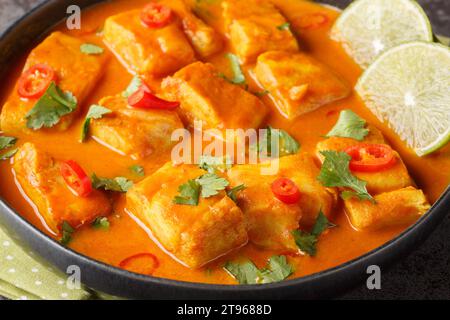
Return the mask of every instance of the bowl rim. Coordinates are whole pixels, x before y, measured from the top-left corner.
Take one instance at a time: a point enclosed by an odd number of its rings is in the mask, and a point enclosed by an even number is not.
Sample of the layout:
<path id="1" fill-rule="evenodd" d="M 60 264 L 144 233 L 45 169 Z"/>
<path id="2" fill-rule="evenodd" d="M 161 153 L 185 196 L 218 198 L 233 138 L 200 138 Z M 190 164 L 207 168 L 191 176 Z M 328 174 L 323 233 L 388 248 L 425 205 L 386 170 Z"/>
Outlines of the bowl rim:
<path id="1" fill-rule="evenodd" d="M 31 233 L 34 238 L 39 238 L 48 246 L 63 253 L 67 256 L 85 263 L 92 266 L 97 269 L 119 277 L 131 279 L 148 284 L 156 284 L 174 287 L 182 289 L 229 292 L 229 293 L 246 291 L 258 293 L 264 291 L 268 291 L 307 284 L 323 278 L 329 277 L 339 273 L 349 272 L 353 269 L 364 265 L 364 262 L 373 258 L 375 259 L 390 254 L 393 249 L 397 251 L 396 256 L 400 255 L 400 250 L 395 248 L 408 240 L 415 233 L 425 228 L 435 218 L 436 226 L 432 226 L 431 230 L 427 230 L 427 236 L 433 231 L 437 225 L 450 211 L 450 184 L 439 198 L 426 213 L 413 224 L 404 230 L 397 236 L 378 247 L 362 255 L 331 268 L 319 272 L 304 276 L 270 284 L 252 285 L 243 285 L 235 284 L 231 285 L 219 284 L 211 284 L 178 280 L 148 276 L 124 270 L 77 252 L 70 248 L 64 246 L 57 241 L 46 234 L 27 220 L 21 215 L 0 195 L 0 214 L 9 214 L 12 218 L 16 220 Z M 0 42 L 14 31 L 23 22 L 42 10 L 46 6 L 59 0 L 45 0 L 34 8 L 11 23 L 0 34 Z M 90 7 L 108 1 L 106 0 L 99 0 L 87 7 Z M 404 252 L 410 252 L 411 249 L 402 248 Z M 47 259 L 45 259 L 48 264 L 56 265 Z M 425 239 L 420 239 L 420 244 L 424 243 Z M 396 257 L 390 257 L 391 263 Z M 440 212 L 447 209 L 447 213 Z"/>

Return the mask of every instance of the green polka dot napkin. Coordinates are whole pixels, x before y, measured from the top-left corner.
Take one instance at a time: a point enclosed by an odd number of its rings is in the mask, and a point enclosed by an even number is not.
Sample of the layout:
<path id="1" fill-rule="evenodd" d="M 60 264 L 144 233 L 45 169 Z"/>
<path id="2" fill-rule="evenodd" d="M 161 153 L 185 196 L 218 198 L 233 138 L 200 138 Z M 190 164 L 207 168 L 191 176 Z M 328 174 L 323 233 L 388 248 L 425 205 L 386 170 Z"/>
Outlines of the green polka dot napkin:
<path id="1" fill-rule="evenodd" d="M 88 299 L 92 297 L 91 293 L 83 288 L 79 289 L 72 289 L 67 284 L 67 276 L 58 272 L 36 260 L 32 252 L 27 252 L 17 245 L 0 229 L 0 295 L 11 299 L 34 300 L 42 299 L 57 300 L 66 299 L 73 300 Z"/>

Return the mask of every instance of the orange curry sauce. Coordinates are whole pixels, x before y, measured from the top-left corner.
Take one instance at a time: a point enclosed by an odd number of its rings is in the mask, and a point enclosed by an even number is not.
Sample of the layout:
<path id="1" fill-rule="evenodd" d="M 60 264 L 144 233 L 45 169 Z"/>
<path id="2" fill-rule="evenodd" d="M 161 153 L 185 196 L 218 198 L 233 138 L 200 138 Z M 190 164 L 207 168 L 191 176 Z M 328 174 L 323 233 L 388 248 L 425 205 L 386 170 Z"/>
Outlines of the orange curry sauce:
<path id="1" fill-rule="evenodd" d="M 181 265 L 160 249 L 143 229 L 124 211 L 125 196 L 119 195 L 116 200 L 109 230 L 98 230 L 86 225 L 74 234 L 70 247 L 76 251 L 108 264 L 118 266 L 121 261 L 133 255 L 148 252 L 158 257 L 160 263 L 153 276 L 195 282 L 229 284 L 237 283 L 221 268 L 226 261 L 248 257 L 261 267 L 265 265 L 267 259 L 278 252 L 261 250 L 250 244 L 224 257 L 202 269 L 192 270 Z M 290 123 L 280 116 L 268 97 L 261 98 L 272 108 L 269 123 L 274 127 L 285 129 L 301 143 L 302 150 L 313 153 L 316 144 L 336 123 L 340 110 L 351 109 L 381 130 L 394 148 L 400 153 L 417 184 L 425 193 L 431 203 L 435 202 L 450 182 L 450 150 L 449 146 L 428 157 L 419 158 L 385 125 L 379 122 L 368 110 L 356 95 L 347 98 L 320 108 Z M 74 159 L 89 173 L 93 172 L 104 177 L 125 176 L 131 178 L 128 168 L 134 164 L 144 165 L 147 176 L 169 159 L 170 155 L 160 155 L 159 159 L 135 162 L 129 157 L 122 156 L 91 140 L 84 144 L 78 143 L 83 117 L 78 118 L 68 131 L 55 133 L 36 132 L 31 136 L 19 136 L 19 146 L 28 140 L 43 148 L 57 159 Z M 343 209 L 338 206 L 331 219 L 338 226 L 319 239 L 317 257 L 301 256 L 288 258 L 296 271 L 292 277 L 300 277 L 333 267 L 364 254 L 390 240 L 407 227 L 368 232 L 357 231 L 352 228 Z M 361 74 L 361 70 L 344 52 L 340 45 L 330 40 L 328 33 L 339 12 L 307 1 L 291 0 L 274 0 L 289 20 L 305 14 L 321 12 L 330 18 L 321 28 L 306 30 L 292 30 L 297 34 L 302 50 L 328 65 L 353 86 Z M 104 46 L 101 36 L 95 35 L 107 17 L 131 9 L 140 8 L 149 1 L 143 0 L 115 0 L 82 11 L 82 30 L 68 31 L 63 23 L 57 29 L 88 42 Z M 0 195 L 28 220 L 45 232 L 49 233 L 38 213 L 21 192 L 15 180 L 9 160 L 0 163 Z M 133 76 L 112 55 L 102 80 L 82 107 L 84 115 L 90 105 L 99 101 L 103 97 L 117 94 L 125 89 Z M 208 23 L 224 34 L 219 1 L 196 1 L 201 4 L 197 12 Z M 25 57 L 14 68 L 8 78 L 3 81 L 0 103 L 2 105 L 13 88 L 23 68 Z M 226 74 L 230 74 L 229 64 L 224 55 L 230 49 L 226 47 L 223 52 L 208 59 Z M 250 83 L 250 88 L 255 91 L 262 91 L 254 83 Z"/>

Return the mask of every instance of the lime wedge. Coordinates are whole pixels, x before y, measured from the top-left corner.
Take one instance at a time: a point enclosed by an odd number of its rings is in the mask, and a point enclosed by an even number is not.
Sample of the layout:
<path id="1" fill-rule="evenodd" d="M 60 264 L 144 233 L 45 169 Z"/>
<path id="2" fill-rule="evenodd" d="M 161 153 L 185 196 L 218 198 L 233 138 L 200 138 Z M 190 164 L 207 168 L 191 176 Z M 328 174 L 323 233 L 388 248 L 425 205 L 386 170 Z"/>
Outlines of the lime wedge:
<path id="1" fill-rule="evenodd" d="M 362 68 L 366 68 L 382 53 L 400 44 L 413 41 L 427 41 L 432 42 L 433 38 L 431 25 L 425 13 L 418 3 L 412 0 L 357 0 L 345 9 L 334 25 L 331 31 L 331 38 L 336 41 L 341 42 L 344 48 L 347 52 Z"/>
<path id="2" fill-rule="evenodd" d="M 424 156 L 437 150 L 449 142 L 450 138 L 450 48 L 436 43 L 418 42 L 413 42 L 398 46 L 381 55 L 363 74 L 356 85 L 356 90 L 367 106 L 381 121 L 385 121 L 419 156 Z"/>

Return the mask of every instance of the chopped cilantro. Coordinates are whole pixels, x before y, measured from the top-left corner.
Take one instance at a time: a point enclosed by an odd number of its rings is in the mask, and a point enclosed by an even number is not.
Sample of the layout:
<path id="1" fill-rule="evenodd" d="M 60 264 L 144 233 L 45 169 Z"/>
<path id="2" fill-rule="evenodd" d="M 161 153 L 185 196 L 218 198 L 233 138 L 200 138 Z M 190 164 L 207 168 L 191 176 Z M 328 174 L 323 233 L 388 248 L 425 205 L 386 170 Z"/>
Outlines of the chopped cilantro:
<path id="1" fill-rule="evenodd" d="M 282 25 L 277 26 L 277 29 L 281 31 L 290 30 L 290 24 L 289 22 L 285 22 L 287 23 L 283 23 Z"/>
<path id="2" fill-rule="evenodd" d="M 201 196 L 204 198 L 208 198 L 217 195 L 220 191 L 225 190 L 225 189 L 229 184 L 229 183 L 226 179 L 222 178 L 217 175 L 213 173 L 209 173 L 200 177 L 196 180 L 197 182 L 201 187 Z"/>
<path id="3" fill-rule="evenodd" d="M 289 277 L 294 271 L 294 267 L 288 263 L 286 256 L 279 255 L 281 256 L 272 256 L 269 261 L 268 266 L 264 273 L 264 283 L 269 283 L 278 282 L 283 280 Z"/>
<path id="4" fill-rule="evenodd" d="M 17 138 L 4 136 L 0 136 L 0 150 L 3 150 L 12 147 L 17 142 Z"/>
<path id="5" fill-rule="evenodd" d="M 246 186 L 243 184 L 242 184 L 228 190 L 227 193 L 228 197 L 232 199 L 235 202 L 237 202 L 237 193 L 246 189 Z"/>
<path id="6" fill-rule="evenodd" d="M 91 121 L 91 119 L 99 119 L 103 117 L 104 115 L 112 113 L 112 111 L 111 110 L 99 105 L 91 105 L 82 127 L 81 142 L 85 141 L 88 135 Z"/>
<path id="7" fill-rule="evenodd" d="M 63 92 L 53 81 L 44 94 L 39 99 L 31 110 L 26 114 L 27 123 L 27 127 L 31 129 L 37 130 L 43 127 L 48 128 L 55 126 L 60 120 L 62 116 L 72 113 L 77 108 L 77 101 L 71 92 Z"/>
<path id="8" fill-rule="evenodd" d="M 230 62 L 233 74 L 233 78 L 228 80 L 232 83 L 240 85 L 246 83 L 246 80 L 241 68 L 239 60 L 239 58 L 235 55 L 229 52 L 226 56 L 229 61 Z"/>
<path id="9" fill-rule="evenodd" d="M 73 227 L 66 221 L 65 220 L 62 224 L 62 235 L 61 242 L 63 245 L 67 245 L 72 239 L 72 235 L 74 232 L 75 231 Z"/>
<path id="10" fill-rule="evenodd" d="M 11 158 L 12 157 L 17 153 L 18 149 L 16 148 L 14 149 L 10 149 L 12 150 L 7 151 L 0 155 L 0 161 L 6 160 Z"/>
<path id="11" fill-rule="evenodd" d="M 0 150 L 8 149 L 9 148 L 13 146 L 14 146 L 17 141 L 17 138 L 4 136 L 0 136 Z M 15 148 L 0 154 L 0 161 L 6 160 L 10 158 L 16 154 L 18 150 L 19 149 Z"/>
<path id="12" fill-rule="evenodd" d="M 132 165 L 129 169 L 130 171 L 136 175 L 136 176 L 141 177 L 145 176 L 145 170 L 143 166 L 139 165 Z"/>
<path id="13" fill-rule="evenodd" d="M 208 173 L 201 176 L 194 180 L 190 180 L 186 183 L 181 185 L 178 189 L 179 195 L 174 198 L 173 203 L 183 205 L 198 206 L 200 196 L 203 198 L 208 198 L 217 195 L 220 191 L 224 190 L 230 184 L 226 179 L 222 178 L 217 175 L 213 173 Z"/>
<path id="14" fill-rule="evenodd" d="M 327 229 L 335 226 L 334 224 L 330 223 L 325 215 L 320 211 L 314 226 L 313 227 L 311 232 L 307 232 L 300 230 L 296 230 L 292 232 L 296 243 L 299 249 L 307 254 L 311 256 L 315 256 L 317 252 L 316 244 L 320 235 Z"/>
<path id="15" fill-rule="evenodd" d="M 262 272 L 258 269 L 254 263 L 250 261 L 247 261 L 242 263 L 231 262 L 227 262 L 224 267 L 225 270 L 238 281 L 239 284 L 262 284 L 263 278 Z"/>
<path id="16" fill-rule="evenodd" d="M 298 153 L 300 148 L 300 144 L 290 135 L 286 131 L 279 129 L 275 129 L 269 126 L 266 130 L 266 132 L 262 139 L 261 143 L 257 147 L 258 151 L 261 152 L 267 150 L 267 155 L 271 156 L 277 153 L 276 146 L 272 146 L 272 140 L 278 141 L 278 156 L 281 157 Z"/>
<path id="17" fill-rule="evenodd" d="M 98 46 L 93 44 L 85 43 L 80 46 L 80 51 L 85 54 L 90 55 L 98 55 L 103 53 L 104 51 L 104 49 Z"/>
<path id="18" fill-rule="evenodd" d="M 128 191 L 132 186 L 133 188 L 133 182 L 123 177 L 117 177 L 112 179 L 106 178 L 101 178 L 94 174 L 93 174 L 91 178 L 92 182 L 92 186 L 96 189 L 103 189 L 107 191 L 111 191 L 124 193 Z"/>
<path id="19" fill-rule="evenodd" d="M 322 151 L 321 153 L 325 158 L 318 179 L 324 187 L 342 187 L 351 189 L 354 191 L 344 191 L 341 195 L 342 198 L 347 199 L 355 196 L 361 200 L 369 200 L 374 202 L 374 198 L 369 194 L 366 187 L 367 183 L 364 181 L 359 179 L 350 172 L 349 165 L 351 156 L 344 152 L 330 151 Z"/>
<path id="20" fill-rule="evenodd" d="M 97 217 L 92 223 L 92 227 L 94 227 L 96 229 L 101 229 L 105 230 L 109 229 L 110 225 L 110 223 L 107 217 Z"/>
<path id="21" fill-rule="evenodd" d="M 139 76 L 135 75 L 127 88 L 123 93 L 122 91 L 122 97 L 127 98 L 137 91 L 139 88 L 143 83 Z"/>
<path id="22" fill-rule="evenodd" d="M 357 114 L 350 110 L 343 110 L 340 114 L 338 121 L 334 127 L 326 136 L 331 137 L 333 136 L 347 138 L 352 138 L 356 140 L 361 141 L 368 135 L 369 131 L 366 127 L 366 121 L 358 116 Z"/>
<path id="23" fill-rule="evenodd" d="M 176 196 L 173 201 L 174 204 L 185 205 L 197 206 L 199 202 L 200 191 L 201 187 L 199 183 L 195 180 L 189 180 L 187 183 L 180 185 L 178 191 L 180 196 Z"/>
<path id="24" fill-rule="evenodd" d="M 221 157 L 217 157 L 205 155 L 201 155 L 199 162 L 199 167 L 204 170 L 209 172 L 210 173 L 214 173 L 217 171 L 222 172 L 222 173 L 232 168 L 232 161 L 230 157 L 229 156 Z"/>
<path id="25" fill-rule="evenodd" d="M 294 230 L 292 233 L 294 237 L 296 243 L 299 249 L 303 252 L 311 256 L 315 256 L 317 252 L 316 245 L 318 238 L 315 236 L 307 232 L 300 230 Z"/>
<path id="26" fill-rule="evenodd" d="M 266 267 L 262 269 L 258 269 L 256 265 L 251 261 L 246 261 L 241 263 L 229 262 L 225 264 L 224 269 L 237 280 L 239 284 L 264 284 L 277 282 L 287 279 L 294 271 L 294 267 L 287 262 L 286 256 L 272 256 L 269 261 Z"/>

